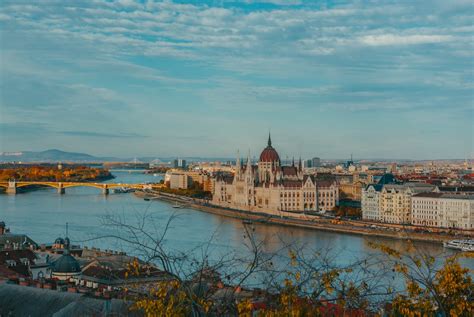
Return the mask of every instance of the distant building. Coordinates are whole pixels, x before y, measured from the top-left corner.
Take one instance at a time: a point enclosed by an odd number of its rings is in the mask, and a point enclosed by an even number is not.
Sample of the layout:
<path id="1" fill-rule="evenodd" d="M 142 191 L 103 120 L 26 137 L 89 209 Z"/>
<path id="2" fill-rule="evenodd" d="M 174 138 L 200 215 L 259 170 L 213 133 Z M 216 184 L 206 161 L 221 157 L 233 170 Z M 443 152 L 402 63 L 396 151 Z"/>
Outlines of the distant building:
<path id="1" fill-rule="evenodd" d="M 187 189 L 190 183 L 189 178 L 189 176 L 185 173 L 174 171 L 168 171 L 166 174 L 168 180 L 169 178 L 169 187 L 172 189 Z"/>
<path id="2" fill-rule="evenodd" d="M 76 278 L 81 276 L 82 271 L 79 263 L 74 256 L 71 255 L 69 251 L 70 245 L 70 241 L 67 236 L 64 240 L 64 250 L 61 256 L 52 263 L 51 272 L 51 277 L 59 280 L 66 281 L 72 278 Z M 56 238 L 56 243 L 58 240 Z"/>
<path id="3" fill-rule="evenodd" d="M 412 202 L 411 203 L 412 196 L 419 193 L 434 192 L 439 191 L 436 186 L 422 183 L 406 183 L 402 185 L 398 184 L 388 184 L 383 187 L 380 193 L 380 221 L 388 223 L 407 224 L 411 224 Z"/>
<path id="4" fill-rule="evenodd" d="M 173 162 L 173 168 L 180 168 L 185 169 L 187 167 L 187 163 L 186 160 L 182 159 L 174 159 Z"/>
<path id="5" fill-rule="evenodd" d="M 166 185 L 173 189 L 186 189 L 190 187 L 194 183 L 199 184 L 205 192 L 206 191 L 213 192 L 213 183 L 209 173 L 205 172 L 201 170 L 191 170 L 173 169 L 166 172 L 164 181 Z"/>
<path id="6" fill-rule="evenodd" d="M 335 208 L 339 201 L 339 191 L 337 183 L 334 181 L 322 181 L 318 180 L 316 181 L 318 200 L 317 205 L 320 212 L 330 211 Z"/>
<path id="7" fill-rule="evenodd" d="M 160 270 L 152 265 L 147 264 L 130 256 L 124 255 L 111 255 L 107 256 L 99 256 L 94 258 L 82 268 L 82 275 L 72 279 L 76 285 L 82 288 L 97 290 L 103 290 L 112 291 L 126 287 L 130 289 L 140 289 L 145 290 L 147 286 L 150 287 L 156 285 L 156 282 L 171 278 L 166 272 Z M 130 264 L 136 261 L 139 267 L 138 273 L 130 274 Z"/>
<path id="8" fill-rule="evenodd" d="M 37 243 L 24 234 L 20 234 L 10 233 L 9 229 L 6 228 L 5 222 L 1 221 L 0 224 L 0 250 L 13 250 L 30 249 L 34 249 L 38 247 Z"/>
<path id="9" fill-rule="evenodd" d="M 447 228 L 471 230 L 474 228 L 474 195 L 457 195 L 442 193 L 433 193 L 423 193 L 417 194 L 412 197 L 412 224 L 414 225 Z"/>
<path id="10" fill-rule="evenodd" d="M 379 180 L 377 184 L 370 184 L 365 187 L 362 191 L 361 195 L 361 199 L 362 219 L 369 220 L 377 221 L 381 221 L 380 206 L 380 193 L 384 185 L 389 184 L 393 184 L 397 182 L 392 174 L 384 174 Z"/>
<path id="11" fill-rule="evenodd" d="M 315 157 L 313 158 L 312 159 L 312 167 L 319 167 L 321 166 L 321 162 L 319 157 Z"/>

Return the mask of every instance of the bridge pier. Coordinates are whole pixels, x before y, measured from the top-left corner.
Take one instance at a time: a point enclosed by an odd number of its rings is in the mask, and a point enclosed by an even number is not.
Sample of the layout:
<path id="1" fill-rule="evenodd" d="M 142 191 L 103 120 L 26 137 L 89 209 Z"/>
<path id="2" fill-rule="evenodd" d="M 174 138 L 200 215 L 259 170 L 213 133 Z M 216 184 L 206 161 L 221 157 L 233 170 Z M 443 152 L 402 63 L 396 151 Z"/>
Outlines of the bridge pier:
<path id="1" fill-rule="evenodd" d="M 59 183 L 59 185 L 57 189 L 58 194 L 65 194 L 65 189 L 62 184 L 63 183 Z"/>
<path id="2" fill-rule="evenodd" d="M 6 189 L 6 193 L 9 194 L 15 195 L 17 192 L 16 182 L 14 181 L 9 181 L 8 183 L 8 187 Z"/>

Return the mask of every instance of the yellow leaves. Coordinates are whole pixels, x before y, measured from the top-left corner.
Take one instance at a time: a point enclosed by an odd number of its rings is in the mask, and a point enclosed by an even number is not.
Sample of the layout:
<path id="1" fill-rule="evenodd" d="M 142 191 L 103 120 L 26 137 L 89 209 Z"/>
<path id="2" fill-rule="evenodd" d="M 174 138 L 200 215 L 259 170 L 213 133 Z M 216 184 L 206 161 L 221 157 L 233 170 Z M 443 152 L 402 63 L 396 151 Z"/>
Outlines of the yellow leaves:
<path id="1" fill-rule="evenodd" d="M 295 275 L 296 282 L 297 281 L 299 281 L 301 277 L 301 273 L 300 272 L 296 272 Z"/>
<path id="2" fill-rule="evenodd" d="M 238 315 L 244 317 L 250 317 L 252 312 L 253 307 L 252 302 L 248 299 L 244 299 L 246 300 L 240 301 L 237 305 L 237 307 Z"/>
<path id="3" fill-rule="evenodd" d="M 296 266 L 297 264 L 297 257 L 296 253 L 292 250 L 289 250 L 289 255 L 291 262 L 290 261 L 291 265 L 292 266 Z"/>
<path id="4" fill-rule="evenodd" d="M 446 260 L 444 265 L 435 275 L 431 282 L 421 285 L 409 275 L 406 266 L 400 265 L 395 269 L 406 273 L 407 283 L 406 287 L 408 296 L 400 295 L 396 296 L 393 302 L 394 313 L 410 316 L 430 316 L 442 312 L 448 316 L 470 316 L 474 315 L 474 284 L 467 268 L 462 268 L 458 262 L 457 257 L 451 257 Z M 434 261 L 429 257 L 423 259 L 429 264 Z M 417 262 L 413 262 L 418 266 Z M 415 260 L 421 260 L 416 258 Z"/>
<path id="5" fill-rule="evenodd" d="M 334 281 L 338 276 L 339 278 L 339 270 L 335 269 L 331 270 L 322 274 L 321 277 L 321 281 L 324 288 L 327 293 L 330 294 L 334 291 L 334 289 L 332 285 Z"/>
<path id="6" fill-rule="evenodd" d="M 154 288 L 149 290 L 148 295 L 137 300 L 135 302 L 132 309 L 139 310 L 143 312 L 145 316 L 149 317 L 156 316 L 167 316 L 171 317 L 176 316 L 186 316 L 190 313 L 191 303 L 193 300 L 188 297 L 185 291 L 181 287 L 181 283 L 175 279 L 171 281 L 167 281 L 157 282 Z M 195 302 L 202 305 L 204 311 L 208 312 L 213 302 L 208 302 L 198 298 Z"/>
<path id="7" fill-rule="evenodd" d="M 399 273 L 408 274 L 408 267 L 404 264 L 396 263 L 394 266 L 394 270 Z"/>

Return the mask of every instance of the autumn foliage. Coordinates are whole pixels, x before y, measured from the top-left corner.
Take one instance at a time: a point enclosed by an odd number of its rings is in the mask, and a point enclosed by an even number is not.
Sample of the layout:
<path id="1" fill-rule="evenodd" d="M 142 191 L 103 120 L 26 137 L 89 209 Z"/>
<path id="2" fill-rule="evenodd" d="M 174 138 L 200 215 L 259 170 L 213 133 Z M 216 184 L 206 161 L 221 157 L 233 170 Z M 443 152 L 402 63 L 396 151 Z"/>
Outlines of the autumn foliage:
<path id="1" fill-rule="evenodd" d="M 35 166 L 20 167 L 0 169 L 0 181 L 16 180 L 17 181 L 89 181 L 110 179 L 112 176 L 109 171 L 99 168 L 94 168 L 76 165 L 66 166 L 60 169 L 56 166 L 48 165 L 33 165 Z"/>

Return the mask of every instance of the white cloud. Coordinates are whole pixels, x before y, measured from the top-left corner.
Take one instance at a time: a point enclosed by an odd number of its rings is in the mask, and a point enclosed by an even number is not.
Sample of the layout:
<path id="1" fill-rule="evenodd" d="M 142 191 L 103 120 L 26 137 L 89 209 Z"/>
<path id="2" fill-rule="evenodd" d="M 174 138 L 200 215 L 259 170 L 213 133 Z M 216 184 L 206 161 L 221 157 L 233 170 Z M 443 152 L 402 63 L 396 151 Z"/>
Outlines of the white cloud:
<path id="1" fill-rule="evenodd" d="M 361 43 L 373 46 L 399 45 L 409 45 L 426 44 L 435 43 L 448 42 L 453 40 L 453 36 L 447 35 L 406 35 L 386 34 L 381 35 L 367 35 L 360 38 L 359 39 Z"/>

